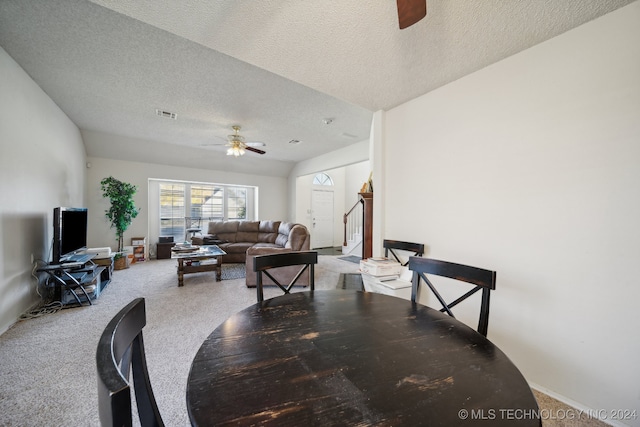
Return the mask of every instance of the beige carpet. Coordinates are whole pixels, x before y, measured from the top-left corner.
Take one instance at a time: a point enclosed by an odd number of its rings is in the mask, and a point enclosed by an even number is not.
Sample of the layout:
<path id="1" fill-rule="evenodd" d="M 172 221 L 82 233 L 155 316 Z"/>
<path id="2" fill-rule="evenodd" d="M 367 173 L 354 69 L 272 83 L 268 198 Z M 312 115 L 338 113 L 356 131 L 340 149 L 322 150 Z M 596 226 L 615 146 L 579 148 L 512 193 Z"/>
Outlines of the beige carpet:
<path id="1" fill-rule="evenodd" d="M 231 315 L 256 302 L 256 291 L 246 287 L 244 278 L 215 282 L 213 273 L 186 274 L 183 287 L 177 287 L 176 261 L 168 259 L 136 263 L 126 270 L 116 271 L 111 282 L 93 306 L 65 309 L 55 313 L 17 323 L 0 337 L 0 426 L 98 426 L 95 355 L 98 338 L 108 321 L 125 305 L 136 297 L 146 297 L 147 325 L 144 331 L 150 374 L 161 412 L 168 426 L 189 426 L 185 402 L 186 382 L 191 361 L 206 336 Z M 321 255 L 316 270 L 316 289 L 335 289 L 340 272 L 356 272 L 358 265 Z M 269 287 L 264 290 L 266 299 L 281 294 L 277 288 Z"/>
<path id="2" fill-rule="evenodd" d="M 0 426 L 98 426 L 95 357 L 96 344 L 103 328 L 119 309 L 136 297 L 146 297 L 147 324 L 144 333 L 151 379 L 161 412 L 167 426 L 189 426 L 185 400 L 187 376 L 192 359 L 206 336 L 228 317 L 256 301 L 255 289 L 246 288 L 243 278 L 214 282 L 212 273 L 200 273 L 185 276 L 185 287 L 177 287 L 176 265 L 174 260 L 154 260 L 132 265 L 129 269 L 115 272 L 112 281 L 93 306 L 67 309 L 17 323 L 0 337 Z M 320 256 L 316 272 L 317 289 L 335 289 L 340 273 L 357 273 L 358 264 L 339 260 L 334 256 Z M 280 291 L 274 288 L 266 288 L 265 299 L 278 295 Z M 544 426 L 571 426 L 576 424 L 545 422 Z M 558 404 L 552 400 L 537 398 L 546 404 Z"/>

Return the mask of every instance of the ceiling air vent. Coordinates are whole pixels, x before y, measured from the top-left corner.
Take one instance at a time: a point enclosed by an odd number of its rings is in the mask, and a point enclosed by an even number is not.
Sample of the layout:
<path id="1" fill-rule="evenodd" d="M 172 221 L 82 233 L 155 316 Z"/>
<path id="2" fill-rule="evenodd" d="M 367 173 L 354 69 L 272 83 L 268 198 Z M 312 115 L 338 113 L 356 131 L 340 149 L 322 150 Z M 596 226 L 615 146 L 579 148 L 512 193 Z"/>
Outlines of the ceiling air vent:
<path id="1" fill-rule="evenodd" d="M 167 111 L 156 109 L 156 114 L 159 116 L 175 120 L 177 119 L 177 115 L 178 114 Z"/>

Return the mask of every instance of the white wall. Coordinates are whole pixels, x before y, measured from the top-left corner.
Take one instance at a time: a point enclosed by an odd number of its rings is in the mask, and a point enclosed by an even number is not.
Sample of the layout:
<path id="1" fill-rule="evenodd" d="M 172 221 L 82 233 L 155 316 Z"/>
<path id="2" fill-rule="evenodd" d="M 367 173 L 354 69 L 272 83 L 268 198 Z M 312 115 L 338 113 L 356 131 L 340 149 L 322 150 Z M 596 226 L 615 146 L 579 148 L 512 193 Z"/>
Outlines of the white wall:
<path id="1" fill-rule="evenodd" d="M 83 207 L 85 203 L 85 152 L 79 130 L 69 119 L 5 51 L 0 47 L 0 233 L 3 239 L 0 248 L 0 333 L 4 332 L 20 315 L 40 300 L 36 292 L 36 281 L 31 276 L 31 256 L 48 262 L 51 258 L 52 218 L 53 208 L 57 206 Z"/>
<path id="2" fill-rule="evenodd" d="M 368 180 L 371 170 L 369 161 L 365 161 L 359 163 L 353 164 L 346 167 L 345 182 L 345 198 L 344 202 L 346 210 L 350 209 L 354 204 L 358 202 L 358 195 L 364 183 Z"/>
<path id="3" fill-rule="evenodd" d="M 593 409 L 617 409 L 640 410 L 640 341 L 638 337 L 640 286 L 640 100 L 640 1 L 627 6 L 385 113 L 385 236 L 428 244 L 428 256 L 497 270 L 497 289 L 492 295 L 489 337 L 519 366 L 528 380 L 564 398 Z M 624 421 L 638 427 L 640 419 Z"/>
<path id="4" fill-rule="evenodd" d="M 290 216 L 295 217 L 299 201 L 298 198 L 300 194 L 296 189 L 298 178 L 303 176 L 351 165 L 369 160 L 369 141 L 365 140 L 360 142 L 315 158 L 297 163 L 289 175 L 288 180 L 288 184 L 289 208 Z M 307 197 L 306 193 L 301 196 Z M 298 219 L 297 221 L 302 222 Z"/>
<path id="5" fill-rule="evenodd" d="M 89 218 L 89 227 L 88 242 L 91 247 L 111 247 L 114 251 L 117 247 L 115 231 L 109 228 L 109 223 L 104 214 L 105 210 L 109 208 L 109 201 L 103 197 L 99 182 L 104 178 L 110 176 L 138 186 L 138 191 L 135 196 L 136 205 L 142 210 L 125 233 L 125 245 L 130 244 L 131 237 L 157 235 L 157 230 L 149 230 L 150 225 L 157 225 L 148 221 L 149 206 L 148 187 L 148 179 L 163 179 L 254 186 L 258 188 L 259 196 L 258 215 L 259 219 L 268 219 L 290 221 L 287 215 L 287 179 L 279 177 L 263 176 L 170 166 L 108 159 L 96 157 L 88 157 L 91 167 L 87 172 L 87 183 Z M 91 133 L 83 132 L 85 138 L 91 138 Z M 148 244 L 155 245 L 157 241 L 148 240 Z M 105 134 L 99 136 L 105 139 Z"/>

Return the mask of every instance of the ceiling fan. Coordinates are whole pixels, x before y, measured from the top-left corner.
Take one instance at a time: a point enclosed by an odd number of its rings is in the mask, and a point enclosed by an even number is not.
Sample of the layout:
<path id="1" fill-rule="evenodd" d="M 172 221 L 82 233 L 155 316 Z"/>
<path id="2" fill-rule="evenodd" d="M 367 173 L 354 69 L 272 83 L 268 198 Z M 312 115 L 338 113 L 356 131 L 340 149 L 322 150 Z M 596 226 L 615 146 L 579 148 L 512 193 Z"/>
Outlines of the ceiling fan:
<path id="1" fill-rule="evenodd" d="M 426 0 L 397 0 L 397 4 L 399 23 L 400 30 L 406 28 L 416 23 L 426 16 L 427 11 L 426 4 Z"/>
<path id="2" fill-rule="evenodd" d="M 231 127 L 234 131 L 234 134 L 227 136 L 228 142 L 225 144 L 204 144 L 207 145 L 224 145 L 228 147 L 227 151 L 227 155 L 236 157 L 244 155 L 245 151 L 249 151 L 257 153 L 262 155 L 266 153 L 266 152 L 255 147 L 265 146 L 265 144 L 261 142 L 245 142 L 245 138 L 239 134 L 241 128 L 238 124 Z"/>

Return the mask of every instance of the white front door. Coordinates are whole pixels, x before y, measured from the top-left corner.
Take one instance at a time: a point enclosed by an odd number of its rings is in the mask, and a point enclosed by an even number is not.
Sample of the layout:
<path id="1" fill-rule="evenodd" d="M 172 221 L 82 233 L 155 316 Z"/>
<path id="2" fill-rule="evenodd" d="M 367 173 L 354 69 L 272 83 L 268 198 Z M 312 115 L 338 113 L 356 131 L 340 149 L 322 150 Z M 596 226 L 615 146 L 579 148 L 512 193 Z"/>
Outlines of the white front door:
<path id="1" fill-rule="evenodd" d="M 332 247 L 334 243 L 333 241 L 334 223 L 334 196 L 333 191 L 321 190 L 312 190 L 312 217 L 311 248 L 319 248 Z"/>

